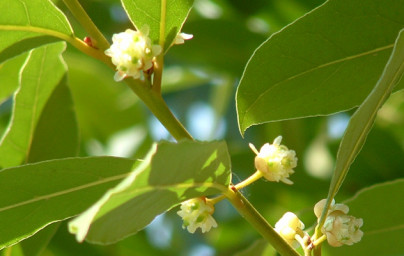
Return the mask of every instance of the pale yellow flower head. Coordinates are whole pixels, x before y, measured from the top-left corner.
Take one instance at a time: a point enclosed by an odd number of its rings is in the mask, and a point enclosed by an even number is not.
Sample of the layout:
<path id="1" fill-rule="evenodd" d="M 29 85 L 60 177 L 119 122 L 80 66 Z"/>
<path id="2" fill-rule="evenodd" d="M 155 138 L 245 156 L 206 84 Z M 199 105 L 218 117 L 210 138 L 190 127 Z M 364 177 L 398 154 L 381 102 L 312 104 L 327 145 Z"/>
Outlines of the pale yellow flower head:
<path id="1" fill-rule="evenodd" d="M 111 57 L 112 62 L 116 67 L 117 71 L 114 77 L 115 81 L 120 81 L 128 76 L 137 79 L 141 77 L 141 72 L 146 71 L 152 68 L 154 64 L 153 63 L 154 57 L 160 54 L 162 50 L 159 45 L 152 45 L 151 39 L 148 37 L 149 31 L 149 27 L 146 25 L 137 31 L 128 29 L 124 32 L 113 35 L 113 43 L 110 48 L 105 51 L 106 55 Z"/>
<path id="2" fill-rule="evenodd" d="M 363 220 L 359 218 L 359 219 L 349 215 L 347 215 L 349 211 L 349 207 L 343 204 L 335 204 L 335 201 L 333 200 L 329 209 L 327 215 L 324 225 L 321 230 L 326 236 L 329 244 L 334 247 L 338 247 L 344 245 L 351 245 L 360 241 L 364 233 L 360 230 L 363 224 Z M 326 199 L 323 199 L 316 204 L 314 208 L 315 214 L 319 219 L 326 203 Z"/>
<path id="3" fill-rule="evenodd" d="M 294 150 L 290 150 L 285 146 L 280 144 L 283 136 L 278 136 L 272 144 L 267 143 L 262 146 L 259 152 L 256 149 L 251 143 L 250 145 L 251 149 L 258 155 L 255 158 L 255 166 L 258 171 L 260 171 L 267 180 L 277 182 L 281 181 L 287 184 L 293 184 L 293 182 L 288 179 L 290 175 L 294 173 L 294 169 L 297 165 L 297 159 L 296 154 Z"/>
<path id="4" fill-rule="evenodd" d="M 181 205 L 181 210 L 176 213 L 183 219 L 183 229 L 187 228 L 190 233 L 194 233 L 197 228 L 201 228 L 202 233 L 208 232 L 213 227 L 217 227 L 217 224 L 215 220 L 212 216 L 214 209 L 214 205 L 207 201 L 203 198 L 196 198 L 185 201 Z"/>

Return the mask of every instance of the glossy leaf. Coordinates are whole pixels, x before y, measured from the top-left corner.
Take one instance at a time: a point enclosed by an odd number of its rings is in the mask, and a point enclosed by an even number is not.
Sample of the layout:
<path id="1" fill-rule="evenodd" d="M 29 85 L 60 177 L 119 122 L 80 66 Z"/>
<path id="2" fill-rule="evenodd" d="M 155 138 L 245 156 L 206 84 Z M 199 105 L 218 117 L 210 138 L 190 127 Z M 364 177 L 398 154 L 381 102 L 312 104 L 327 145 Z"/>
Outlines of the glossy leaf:
<path id="1" fill-rule="evenodd" d="M 55 234 L 56 232 L 59 228 L 61 223 L 59 221 L 58 223 L 54 223 L 44 228 L 31 237 L 22 241 L 16 245 L 13 246 L 15 246 L 19 245 L 24 253 L 24 255 L 27 255 L 38 256 L 42 255 L 50 241 Z"/>
<path id="2" fill-rule="evenodd" d="M 115 242 L 137 232 L 145 227 L 158 215 L 172 208 L 185 200 L 200 196 L 216 194 L 226 190 L 230 180 L 230 161 L 225 142 L 211 142 L 207 143 L 187 141 L 176 143 L 170 143 L 164 142 L 153 146 L 145 160 L 133 170 L 131 174 L 117 186 L 109 191 L 95 204 L 85 212 L 69 223 L 69 230 L 76 235 L 78 241 L 86 240 L 92 242 L 106 244 Z"/>
<path id="3" fill-rule="evenodd" d="M 109 188 L 113 187 L 129 173 L 133 164 L 132 160 L 110 157 L 93 157 L 89 158 L 76 158 L 53 160 L 4 169 L 0 173 L 0 227 L 2 231 L 0 235 L 0 249 L 16 243 L 32 235 L 47 225 L 73 216 L 83 211 Z"/>
<path id="4" fill-rule="evenodd" d="M 375 1 L 371 0 L 331 0 L 291 24 L 272 36 L 257 49 L 248 63 L 237 91 L 237 106 L 239 127 L 242 135 L 249 126 L 279 120 L 330 114 L 357 106 L 363 101 L 379 78 L 391 52 L 397 35 L 404 25 L 404 0 Z M 403 87 L 403 81 L 397 89 Z"/>
<path id="5" fill-rule="evenodd" d="M 373 90 L 351 118 L 340 145 L 337 156 L 335 170 L 331 181 L 328 199 L 334 198 L 347 174 L 350 166 L 361 149 L 366 140 L 366 138 L 372 127 L 378 111 L 390 95 L 393 89 L 403 76 L 404 72 L 404 30 L 402 30 L 397 38 L 392 54 L 384 70 L 382 75 Z"/>
<path id="6" fill-rule="evenodd" d="M 1 83 L 0 98 L 0 103 L 1 103 L 5 100 L 10 97 L 15 90 L 17 90 L 19 84 L 18 81 L 18 77 L 20 70 L 20 69 L 23 65 L 28 54 L 24 54 L 0 64 L 0 79 Z"/>
<path id="7" fill-rule="evenodd" d="M 344 246 L 337 248 L 326 248 L 327 255 L 401 255 L 404 250 L 404 244 L 401 242 L 404 235 L 404 218 L 401 216 L 404 209 L 404 202 L 402 199 L 404 196 L 404 179 L 379 184 L 362 190 L 354 197 L 346 202 L 350 209 L 349 214 L 363 219 L 364 223 L 361 229 L 364 233 L 361 241 L 351 246 Z"/>
<path id="8" fill-rule="evenodd" d="M 144 25 L 148 25 L 150 30 L 149 36 L 154 44 L 160 44 L 160 34 L 161 24 L 165 24 L 164 29 L 164 51 L 167 51 L 173 42 L 177 34 L 179 33 L 192 6 L 194 0 L 150 0 L 146 1 L 142 0 L 121 0 L 124 7 L 129 17 L 136 28 L 141 29 Z M 165 2 L 165 13 L 164 10 L 164 4 Z"/>
<path id="9" fill-rule="evenodd" d="M 23 52 L 41 45 L 57 41 L 56 37 L 67 37 L 72 36 L 73 32 L 71 27 L 67 19 L 61 11 L 49 0 L 2 0 L 0 3 L 0 10 L 2 10 L 0 17 L 0 63 Z"/>
<path id="10" fill-rule="evenodd" d="M 4 168 L 19 165 L 28 157 L 36 125 L 43 109 L 47 101 L 58 84 L 63 83 L 66 70 L 66 66 L 61 60 L 61 54 L 65 48 L 65 43 L 59 43 L 48 45 L 31 51 L 20 73 L 19 80 L 19 89 L 16 93 L 14 99 L 13 115 L 8 128 L 0 142 L 0 166 Z"/>

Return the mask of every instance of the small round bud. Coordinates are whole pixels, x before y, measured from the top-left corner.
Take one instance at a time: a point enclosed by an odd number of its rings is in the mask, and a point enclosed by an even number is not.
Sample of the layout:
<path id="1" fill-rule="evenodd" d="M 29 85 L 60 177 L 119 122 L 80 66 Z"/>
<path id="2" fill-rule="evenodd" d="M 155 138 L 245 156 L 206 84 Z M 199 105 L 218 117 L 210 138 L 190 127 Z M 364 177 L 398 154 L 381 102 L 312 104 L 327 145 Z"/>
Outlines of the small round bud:
<path id="1" fill-rule="evenodd" d="M 335 204 L 335 200 L 333 199 L 330 205 L 330 207 L 327 214 L 328 215 L 335 211 L 339 211 L 345 214 L 346 214 L 349 212 L 349 208 L 347 205 L 341 204 Z M 326 199 L 322 199 L 316 204 L 314 208 L 314 212 L 317 218 L 320 218 L 323 210 L 326 203 Z"/>
<path id="2" fill-rule="evenodd" d="M 192 34 L 181 33 L 177 34 L 177 35 L 174 41 L 174 43 L 175 45 L 182 44 L 186 41 L 184 40 L 189 40 L 193 38 L 193 35 Z"/>
<path id="3" fill-rule="evenodd" d="M 305 234 L 303 231 L 304 227 L 304 223 L 300 221 L 300 220 L 295 214 L 291 212 L 286 212 L 282 217 L 275 225 L 275 231 L 281 235 L 287 242 L 295 248 L 297 248 L 299 245 L 298 241 L 294 238 L 298 235 L 303 238 Z"/>

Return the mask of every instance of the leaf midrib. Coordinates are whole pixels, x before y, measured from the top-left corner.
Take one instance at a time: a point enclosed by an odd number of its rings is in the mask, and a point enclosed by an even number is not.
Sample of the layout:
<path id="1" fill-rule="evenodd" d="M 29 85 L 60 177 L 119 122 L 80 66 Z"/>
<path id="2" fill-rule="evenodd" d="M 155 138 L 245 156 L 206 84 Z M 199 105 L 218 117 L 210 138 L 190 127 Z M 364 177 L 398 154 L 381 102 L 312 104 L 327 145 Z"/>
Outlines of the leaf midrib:
<path id="1" fill-rule="evenodd" d="M 26 201 L 20 202 L 15 204 L 0 208 L 0 213 L 5 211 L 29 204 L 38 202 L 42 200 L 48 200 L 60 196 L 82 190 L 106 183 L 123 179 L 127 177 L 131 173 L 126 173 L 124 174 L 118 175 L 82 185 L 61 191 L 37 197 Z M 147 192 L 153 190 L 165 190 L 171 188 L 185 188 L 202 187 L 215 188 L 224 192 L 227 191 L 227 186 L 218 183 L 208 182 L 202 182 L 200 183 L 196 182 L 194 183 L 180 183 L 161 185 L 145 186 L 137 188 L 127 192 L 134 193 L 142 193 Z M 117 193 L 118 195 L 122 193 Z"/>
<path id="2" fill-rule="evenodd" d="M 82 185 L 68 189 L 49 194 L 36 197 L 32 199 L 21 202 L 7 206 L 0 208 L 0 213 L 5 211 L 25 205 L 37 202 L 42 200 L 46 200 L 63 195 L 70 193 L 71 193 L 85 189 L 106 183 L 122 179 L 126 177 L 129 173 L 124 173 L 126 174 L 122 174 L 110 177 L 100 180 Z"/>

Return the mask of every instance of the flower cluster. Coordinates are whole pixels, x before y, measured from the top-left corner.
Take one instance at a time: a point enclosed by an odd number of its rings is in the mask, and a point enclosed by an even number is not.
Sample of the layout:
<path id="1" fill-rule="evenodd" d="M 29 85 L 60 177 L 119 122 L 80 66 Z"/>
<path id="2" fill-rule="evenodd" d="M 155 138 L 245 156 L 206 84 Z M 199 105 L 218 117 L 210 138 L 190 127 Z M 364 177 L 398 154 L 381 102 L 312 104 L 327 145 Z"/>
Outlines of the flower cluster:
<path id="1" fill-rule="evenodd" d="M 328 242 L 331 246 L 338 247 L 344 244 L 351 245 L 360 241 L 364 233 L 359 229 L 363 224 L 363 219 L 358 219 L 352 216 L 348 215 L 349 209 L 347 205 L 341 204 L 335 204 L 335 201 L 333 200 L 327 215 L 324 225 L 321 230 L 326 236 Z M 314 213 L 319 219 L 326 203 L 326 199 L 323 199 L 316 204 L 314 208 Z"/>
<path id="2" fill-rule="evenodd" d="M 258 171 L 260 171 L 267 180 L 277 182 L 281 181 L 287 184 L 293 184 L 293 182 L 288 179 L 290 175 L 294 173 L 294 169 L 297 165 L 297 159 L 296 154 L 294 150 L 290 150 L 285 146 L 280 144 L 283 136 L 278 136 L 272 144 L 267 143 L 262 146 L 259 152 L 256 149 L 251 143 L 250 145 L 251 149 L 256 153 L 255 162 L 255 166 Z"/>
<path id="3" fill-rule="evenodd" d="M 282 217 L 275 225 L 275 231 L 283 237 L 289 244 L 295 248 L 299 247 L 299 243 L 296 239 L 296 236 L 300 236 L 302 239 L 306 234 L 302 231 L 305 227 L 304 223 L 293 213 L 291 212 L 286 212 Z"/>
<path id="4" fill-rule="evenodd" d="M 112 63 L 117 67 L 117 71 L 114 77 L 115 81 L 120 81 L 126 77 L 130 76 L 136 79 L 140 78 L 142 71 L 147 71 L 153 67 L 153 61 L 154 57 L 160 54 L 162 50 L 161 46 L 157 45 L 152 45 L 151 39 L 148 36 L 149 32 L 149 28 L 146 24 L 141 30 L 135 31 L 128 29 L 124 32 L 118 34 L 114 34 L 112 39 L 113 43 L 110 48 L 105 51 L 105 54 L 112 58 Z"/>
<path id="5" fill-rule="evenodd" d="M 204 198 L 196 198 L 183 202 L 181 205 L 181 210 L 176 213 L 183 219 L 183 229 L 187 228 L 190 233 L 194 233 L 197 228 L 201 228 L 203 233 L 207 232 L 213 227 L 217 227 L 217 224 L 215 220 L 212 216 L 213 212 L 214 212 L 214 208 L 213 204 L 208 201 Z"/>

